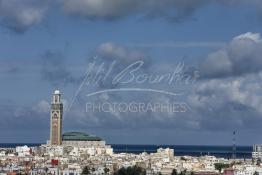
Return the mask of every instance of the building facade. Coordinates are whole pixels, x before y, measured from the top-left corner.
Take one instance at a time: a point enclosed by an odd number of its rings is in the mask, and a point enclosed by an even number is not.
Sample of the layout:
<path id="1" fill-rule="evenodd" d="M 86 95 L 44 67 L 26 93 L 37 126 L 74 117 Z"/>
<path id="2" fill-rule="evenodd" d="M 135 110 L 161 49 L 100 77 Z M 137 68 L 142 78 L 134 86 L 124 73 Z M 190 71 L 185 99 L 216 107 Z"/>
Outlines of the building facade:
<path id="1" fill-rule="evenodd" d="M 262 159 L 262 145 L 256 145 L 258 144 L 254 145 L 253 144 L 253 148 L 252 157 L 254 159 Z"/>
<path id="2" fill-rule="evenodd" d="M 61 145 L 62 143 L 62 123 L 63 109 L 63 105 L 61 101 L 61 95 L 59 90 L 55 90 L 53 94 L 51 105 L 51 109 L 50 128 L 50 144 L 53 145 Z"/>

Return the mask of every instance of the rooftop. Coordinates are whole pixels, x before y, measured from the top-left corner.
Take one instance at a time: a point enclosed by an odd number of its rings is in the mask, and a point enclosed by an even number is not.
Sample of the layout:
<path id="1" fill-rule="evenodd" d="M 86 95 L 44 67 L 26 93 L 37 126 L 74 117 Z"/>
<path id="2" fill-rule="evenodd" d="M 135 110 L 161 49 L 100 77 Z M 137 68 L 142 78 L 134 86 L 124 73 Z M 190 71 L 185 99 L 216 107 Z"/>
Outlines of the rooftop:
<path id="1" fill-rule="evenodd" d="M 62 139 L 64 141 L 102 141 L 102 139 L 101 138 L 96 136 L 92 136 L 82 132 L 67 132 L 63 134 Z"/>

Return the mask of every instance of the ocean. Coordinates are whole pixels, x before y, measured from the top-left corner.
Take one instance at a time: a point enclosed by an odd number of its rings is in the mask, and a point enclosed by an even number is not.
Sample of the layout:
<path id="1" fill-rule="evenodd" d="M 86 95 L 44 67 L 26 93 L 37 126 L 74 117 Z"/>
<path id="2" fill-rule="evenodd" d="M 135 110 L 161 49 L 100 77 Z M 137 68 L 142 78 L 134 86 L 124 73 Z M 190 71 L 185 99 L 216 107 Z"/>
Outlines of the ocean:
<path id="1" fill-rule="evenodd" d="M 232 158 L 233 149 L 232 146 L 206 146 L 174 145 L 131 145 L 115 144 L 111 144 L 112 148 L 113 148 L 115 153 L 133 153 L 138 154 L 144 152 L 152 153 L 157 151 L 156 150 L 159 148 L 170 148 L 174 149 L 174 154 L 177 156 L 187 156 L 185 155 L 193 156 L 214 155 L 212 156 L 227 158 Z M 237 146 L 236 149 L 236 157 L 239 158 L 251 158 L 252 156 L 252 146 Z M 3 148 L 13 148 L 17 146 L 21 146 L 26 145 L 32 147 L 42 145 L 39 143 L 34 144 L 32 143 L 0 143 L 0 147 Z"/>

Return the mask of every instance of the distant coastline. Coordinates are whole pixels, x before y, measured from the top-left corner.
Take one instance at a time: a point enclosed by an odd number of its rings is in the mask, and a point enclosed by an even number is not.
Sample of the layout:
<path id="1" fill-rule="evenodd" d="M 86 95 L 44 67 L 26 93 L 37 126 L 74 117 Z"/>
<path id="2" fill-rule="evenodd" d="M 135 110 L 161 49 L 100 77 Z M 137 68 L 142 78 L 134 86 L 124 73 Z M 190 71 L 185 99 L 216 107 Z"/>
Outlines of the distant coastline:
<path id="1" fill-rule="evenodd" d="M 230 158 L 232 157 L 232 146 L 220 146 L 192 145 L 142 145 L 120 144 L 111 144 L 112 148 L 113 148 L 115 153 L 133 153 L 138 154 L 144 152 L 151 153 L 156 152 L 157 149 L 161 147 L 164 148 L 170 148 L 174 149 L 174 154 L 177 156 L 197 156 L 212 155 L 217 157 Z M 248 159 L 252 157 L 252 146 L 237 146 L 236 149 L 236 157 L 239 158 L 244 158 Z M 14 148 L 17 146 L 21 146 L 26 145 L 30 147 L 40 146 L 40 145 L 44 143 L 0 143 L 0 148 Z"/>

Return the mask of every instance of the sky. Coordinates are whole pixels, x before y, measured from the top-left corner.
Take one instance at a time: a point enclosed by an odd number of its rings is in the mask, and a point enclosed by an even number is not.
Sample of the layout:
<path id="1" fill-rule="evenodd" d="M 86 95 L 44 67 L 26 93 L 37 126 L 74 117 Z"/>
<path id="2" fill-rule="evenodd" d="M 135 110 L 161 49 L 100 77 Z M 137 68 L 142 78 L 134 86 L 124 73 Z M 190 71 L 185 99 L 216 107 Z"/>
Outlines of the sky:
<path id="1" fill-rule="evenodd" d="M 80 131 L 99 136 L 112 144 L 154 144 L 199 145 L 232 145 L 233 131 L 236 130 L 236 141 L 238 145 L 250 145 L 262 142 L 262 78 L 262 2 L 258 0 L 136 0 L 14 0 L 0 0 L 0 135 L 1 143 L 44 143 L 49 138 L 50 120 L 50 104 L 53 91 L 57 89 L 61 90 L 64 107 L 63 131 Z M 167 110 L 143 109 L 151 105 L 169 105 Z M 136 107 L 140 104 L 145 104 L 136 111 L 124 110 L 121 106 Z M 98 110 L 104 103 L 109 109 Z M 170 111 L 170 106 L 177 107 L 175 111 Z M 149 81 L 163 76 L 155 82 Z"/>

